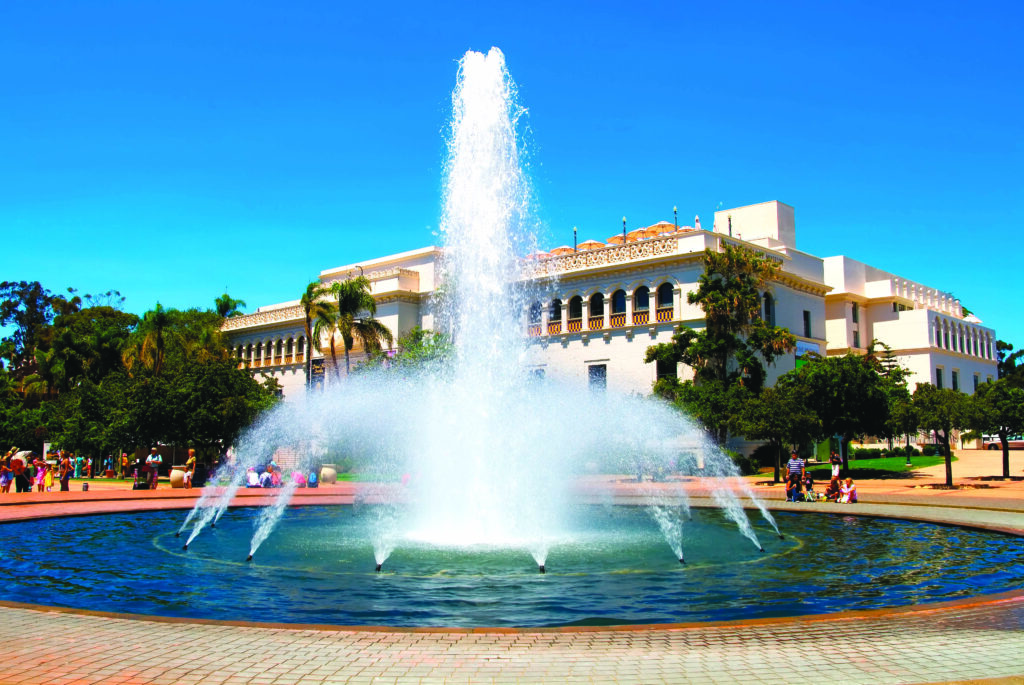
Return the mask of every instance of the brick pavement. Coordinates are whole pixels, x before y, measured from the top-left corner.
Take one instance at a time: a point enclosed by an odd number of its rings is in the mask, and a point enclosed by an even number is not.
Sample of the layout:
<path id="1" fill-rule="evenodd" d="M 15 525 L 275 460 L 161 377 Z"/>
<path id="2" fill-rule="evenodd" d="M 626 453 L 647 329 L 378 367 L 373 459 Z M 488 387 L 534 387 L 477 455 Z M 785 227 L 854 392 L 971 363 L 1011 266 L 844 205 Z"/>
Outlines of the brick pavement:
<path id="1" fill-rule="evenodd" d="M 123 616 L 0 603 L 0 638 L 5 646 L 0 662 L 0 683 L 176 683 L 275 684 L 496 682 L 785 683 L 819 679 L 845 683 L 885 683 L 992 680 L 1024 684 L 1024 590 L 1010 595 L 908 609 L 723 624 L 538 630 L 412 630 L 266 626 Z M 996 488 L 952 493 L 916 488 L 907 483 L 861 483 L 862 504 L 849 507 L 849 513 L 913 517 L 1024 532 L 1024 483 L 1006 482 Z M 0 498 L 0 521 L 44 516 L 189 506 L 199 491 L 132 492 L 116 489 L 32 496 L 34 501 Z M 346 484 L 304 493 L 296 503 L 337 503 L 350 501 L 357 486 Z M 773 487 L 756 488 L 775 508 L 812 507 L 834 510 L 837 505 L 786 505 Z M 236 504 L 264 504 L 268 495 L 243 491 Z M 625 501 L 637 492 L 620 478 L 613 486 Z M 693 495 L 701 497 L 701 483 L 690 483 Z"/>

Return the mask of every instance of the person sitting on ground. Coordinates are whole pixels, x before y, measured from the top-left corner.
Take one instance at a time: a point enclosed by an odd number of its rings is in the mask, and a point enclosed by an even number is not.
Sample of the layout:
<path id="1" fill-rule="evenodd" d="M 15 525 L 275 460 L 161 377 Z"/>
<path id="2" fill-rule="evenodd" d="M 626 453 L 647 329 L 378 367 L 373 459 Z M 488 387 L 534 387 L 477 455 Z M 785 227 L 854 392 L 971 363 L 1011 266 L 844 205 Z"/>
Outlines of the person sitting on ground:
<path id="1" fill-rule="evenodd" d="M 307 487 L 312 488 L 318 488 L 318 470 L 314 469 L 310 471 L 310 472 L 307 478 Z"/>
<path id="2" fill-rule="evenodd" d="M 828 501 L 837 502 L 840 496 L 841 482 L 838 476 L 831 479 L 824 493 L 825 497 Z"/>
<path id="3" fill-rule="evenodd" d="M 794 473 L 789 475 L 786 482 L 786 500 L 796 502 L 801 500 L 801 478 L 799 474 Z"/>
<path id="4" fill-rule="evenodd" d="M 270 466 L 272 479 L 271 482 L 271 487 L 278 488 L 282 487 L 282 480 L 281 473 L 280 469 Z"/>
<path id="5" fill-rule="evenodd" d="M 804 501 L 817 501 L 817 496 L 813 489 L 814 482 L 810 473 L 806 472 L 802 480 L 804 496 Z"/>
<path id="6" fill-rule="evenodd" d="M 273 467 L 270 465 L 268 465 L 266 471 L 260 474 L 259 479 L 260 487 L 267 488 L 273 487 Z"/>
<path id="7" fill-rule="evenodd" d="M 250 467 L 247 469 L 246 480 L 246 487 L 253 488 L 257 488 L 261 487 L 259 475 L 256 472 L 254 467 Z"/>
<path id="8" fill-rule="evenodd" d="M 839 503 L 857 503 L 857 496 L 856 487 L 851 478 L 848 477 L 840 489 L 840 496 Z"/>

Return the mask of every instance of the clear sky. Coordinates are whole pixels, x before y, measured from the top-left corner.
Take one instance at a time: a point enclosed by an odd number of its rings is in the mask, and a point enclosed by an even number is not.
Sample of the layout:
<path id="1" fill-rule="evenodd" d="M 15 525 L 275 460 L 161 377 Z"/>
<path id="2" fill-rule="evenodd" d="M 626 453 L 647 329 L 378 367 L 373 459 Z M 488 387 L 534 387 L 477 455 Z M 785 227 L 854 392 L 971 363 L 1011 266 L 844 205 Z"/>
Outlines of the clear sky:
<path id="1" fill-rule="evenodd" d="M 715 209 L 778 199 L 796 207 L 798 248 L 820 256 L 843 254 L 955 294 L 1002 338 L 1024 346 L 1020 255 L 1014 239 L 1024 225 L 1024 67 L 1020 3 L 762 2 L 604 2 L 428 3 L 258 2 L 9 2 L 0 4 L 0 225 L 4 258 L 0 280 L 40 280 L 49 290 L 122 291 L 128 310 L 139 313 L 153 306 L 208 306 L 225 290 L 250 307 L 293 299 L 324 269 L 437 243 L 444 142 L 458 60 L 466 50 L 502 49 L 528 115 L 528 160 L 545 247 L 571 243 L 574 224 L 583 238 L 603 239 L 619 231 L 623 214 L 632 228 L 672 218 L 673 205 L 687 224 L 698 213 L 708 229 Z"/>

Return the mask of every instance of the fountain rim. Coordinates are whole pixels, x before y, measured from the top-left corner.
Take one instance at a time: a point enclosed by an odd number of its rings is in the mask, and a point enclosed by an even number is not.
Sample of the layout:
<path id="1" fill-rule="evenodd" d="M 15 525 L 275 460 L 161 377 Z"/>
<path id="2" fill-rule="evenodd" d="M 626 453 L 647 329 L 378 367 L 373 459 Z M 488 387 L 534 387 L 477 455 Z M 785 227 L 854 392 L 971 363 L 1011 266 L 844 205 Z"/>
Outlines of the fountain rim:
<path id="1" fill-rule="evenodd" d="M 62 606 L 0 600 L 0 610 L 6 608 L 147 622 L 293 630 L 361 632 L 489 634 L 574 633 L 610 633 L 679 630 L 715 627 L 747 627 L 875 618 L 886 616 L 958 611 L 969 608 L 1024 602 L 1024 588 L 1000 593 L 984 594 L 938 602 L 828 613 L 778 617 L 674 623 L 622 624 L 591 626 L 512 627 L 490 626 L 457 627 L 445 626 L 414 626 L 311 624 L 209 619 L 93 610 Z M 816 504 L 803 504 L 798 508 L 781 501 L 761 500 L 772 511 L 856 516 L 924 522 L 938 525 L 990 531 L 1024 538 L 1024 527 L 1005 526 L 982 522 L 937 518 L 919 510 L 929 503 L 861 503 L 838 511 Z M 0 525 L 43 519 L 155 511 L 166 511 L 168 500 L 151 498 L 127 498 L 119 501 L 133 506 L 111 510 L 100 506 L 76 512 L 61 511 L 63 502 L 41 502 L 33 504 L 41 510 L 26 515 L 2 518 Z M 288 506 L 345 506 L 343 502 L 330 503 L 306 501 L 292 502 Z M 691 498 L 691 508 L 716 508 L 710 499 Z M 947 513 L 963 511 L 966 507 L 932 505 Z M 627 501 L 616 501 L 614 506 L 640 506 Z M 181 500 L 183 510 L 193 504 L 190 498 Z M 253 507 L 257 504 L 240 503 L 230 508 Z M 104 500 L 87 502 L 100 505 Z M 745 502 L 743 508 L 755 508 Z"/>

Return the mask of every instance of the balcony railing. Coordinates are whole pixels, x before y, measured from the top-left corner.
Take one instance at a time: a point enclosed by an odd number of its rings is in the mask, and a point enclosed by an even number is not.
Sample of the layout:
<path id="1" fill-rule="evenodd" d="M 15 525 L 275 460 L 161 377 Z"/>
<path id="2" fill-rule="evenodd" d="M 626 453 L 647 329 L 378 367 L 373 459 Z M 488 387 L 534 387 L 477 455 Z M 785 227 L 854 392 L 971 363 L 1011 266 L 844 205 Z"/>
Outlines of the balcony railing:
<path id="1" fill-rule="evenodd" d="M 610 327 L 621 327 L 625 326 L 626 322 L 626 316 L 624 312 L 619 314 L 612 314 L 610 317 Z"/>
<path id="2" fill-rule="evenodd" d="M 569 319 L 567 322 L 567 332 L 578 332 L 582 330 L 582 319 Z"/>
<path id="3" fill-rule="evenodd" d="M 657 322 L 668 322 L 672 321 L 673 311 L 673 307 L 666 307 L 664 308 L 658 308 L 656 311 L 656 318 Z"/>
<path id="4" fill-rule="evenodd" d="M 536 323 L 534 324 L 529 324 L 527 329 L 529 337 L 536 337 L 541 335 L 541 324 Z"/>
<path id="5" fill-rule="evenodd" d="M 634 311 L 632 317 L 632 321 L 634 325 L 648 324 L 649 320 L 649 310 L 643 310 L 641 311 Z"/>
<path id="6" fill-rule="evenodd" d="M 604 316 L 598 317 L 590 317 L 588 320 L 588 330 L 601 330 L 604 326 Z"/>
<path id="7" fill-rule="evenodd" d="M 559 334 L 561 331 L 561 321 L 549 321 L 547 329 L 548 334 Z"/>

